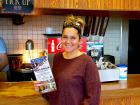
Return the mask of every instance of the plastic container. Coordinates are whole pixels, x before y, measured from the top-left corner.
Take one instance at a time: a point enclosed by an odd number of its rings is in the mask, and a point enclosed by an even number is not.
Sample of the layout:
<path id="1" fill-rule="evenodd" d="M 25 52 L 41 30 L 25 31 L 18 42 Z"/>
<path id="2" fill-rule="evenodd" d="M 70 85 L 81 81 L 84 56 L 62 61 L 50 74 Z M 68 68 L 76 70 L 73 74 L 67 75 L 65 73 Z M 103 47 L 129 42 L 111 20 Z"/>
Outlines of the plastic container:
<path id="1" fill-rule="evenodd" d="M 128 68 L 127 65 L 123 64 L 118 64 L 117 66 L 119 69 L 119 80 L 127 80 L 127 72 Z"/>

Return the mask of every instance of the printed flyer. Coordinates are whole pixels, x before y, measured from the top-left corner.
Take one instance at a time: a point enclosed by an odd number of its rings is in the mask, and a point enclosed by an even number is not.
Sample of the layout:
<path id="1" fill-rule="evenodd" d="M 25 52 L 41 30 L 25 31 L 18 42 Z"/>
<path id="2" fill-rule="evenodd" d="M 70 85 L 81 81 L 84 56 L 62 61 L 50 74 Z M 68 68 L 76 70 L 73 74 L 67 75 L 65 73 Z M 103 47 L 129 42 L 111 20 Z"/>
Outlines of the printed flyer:
<path id="1" fill-rule="evenodd" d="M 52 92 L 50 91 L 55 91 L 56 89 L 56 84 L 51 70 L 48 60 L 46 56 L 44 56 L 39 58 L 33 59 L 31 61 L 31 65 L 32 63 L 34 73 L 36 78 L 36 81 L 34 82 L 35 90 L 36 91 L 43 93 Z"/>

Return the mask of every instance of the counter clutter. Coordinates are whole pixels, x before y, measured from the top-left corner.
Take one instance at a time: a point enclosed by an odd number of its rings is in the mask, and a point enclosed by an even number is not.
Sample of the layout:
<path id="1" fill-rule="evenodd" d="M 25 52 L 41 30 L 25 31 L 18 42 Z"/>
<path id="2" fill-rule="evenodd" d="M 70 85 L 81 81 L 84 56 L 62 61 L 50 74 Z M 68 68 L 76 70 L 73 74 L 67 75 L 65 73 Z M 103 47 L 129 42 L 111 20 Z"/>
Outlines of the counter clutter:
<path id="1" fill-rule="evenodd" d="M 115 61 L 114 57 L 110 55 L 106 55 L 105 57 L 100 57 L 99 60 L 96 60 L 96 64 L 99 70 L 100 81 L 103 82 L 117 81 L 122 80 L 127 80 L 127 65 L 123 64 L 118 64 L 116 67 L 115 62 Z M 111 56 L 110 61 L 108 57 Z M 112 57 L 112 61 L 111 59 Z"/>
<path id="2" fill-rule="evenodd" d="M 140 83 L 139 78 L 140 80 L 140 74 L 130 74 L 128 75 L 128 79 L 127 81 L 115 82 L 102 83 L 102 89 L 101 96 L 100 105 L 139 105 L 140 101 Z M 35 105 L 33 104 L 40 105 L 49 105 L 47 101 L 47 100 L 44 99 L 41 94 L 37 93 L 34 89 L 34 85 L 33 82 L 29 81 L 31 82 L 0 82 L 0 105 Z"/>

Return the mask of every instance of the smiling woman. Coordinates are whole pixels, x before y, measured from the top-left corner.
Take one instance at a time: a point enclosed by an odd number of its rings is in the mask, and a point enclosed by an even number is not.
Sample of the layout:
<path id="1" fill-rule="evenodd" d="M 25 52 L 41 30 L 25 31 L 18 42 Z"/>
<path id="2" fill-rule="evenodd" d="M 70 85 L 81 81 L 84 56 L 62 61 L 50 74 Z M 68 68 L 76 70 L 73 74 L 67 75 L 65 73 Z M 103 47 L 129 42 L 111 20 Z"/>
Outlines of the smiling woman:
<path id="1" fill-rule="evenodd" d="M 82 54 L 83 53 L 79 51 L 79 47 L 81 43 L 81 36 L 82 30 L 83 28 L 85 23 L 84 22 L 81 18 L 72 16 L 71 16 L 67 17 L 67 18 L 63 25 L 62 36 L 62 47 L 64 51 L 63 55 L 65 59 L 66 58 L 70 59 L 78 56 Z"/>
<path id="2" fill-rule="evenodd" d="M 72 58 L 78 55 L 75 54 L 79 54 L 76 52 L 79 52 L 80 55 L 82 53 L 80 53 L 78 48 L 80 44 L 80 40 L 78 34 L 77 36 L 78 33 L 76 29 L 74 28 L 67 28 L 63 31 L 62 38 L 62 47 L 65 52 L 64 55 L 64 57 L 68 58 L 66 57 L 70 58 L 68 57 Z"/>
<path id="3" fill-rule="evenodd" d="M 50 105 L 60 105 L 99 105 L 100 94 L 101 88 L 98 71 L 96 66 L 92 59 L 87 55 L 82 52 L 81 52 L 79 47 L 81 43 L 81 37 L 82 29 L 84 25 L 84 21 L 80 18 L 78 17 L 70 16 L 69 15 L 63 25 L 62 34 L 61 40 L 62 38 L 62 44 L 63 52 L 59 53 L 57 53 L 54 57 L 53 62 L 53 66 L 52 70 L 57 86 L 57 91 L 47 93 L 47 97 L 49 97 L 49 101 Z"/>

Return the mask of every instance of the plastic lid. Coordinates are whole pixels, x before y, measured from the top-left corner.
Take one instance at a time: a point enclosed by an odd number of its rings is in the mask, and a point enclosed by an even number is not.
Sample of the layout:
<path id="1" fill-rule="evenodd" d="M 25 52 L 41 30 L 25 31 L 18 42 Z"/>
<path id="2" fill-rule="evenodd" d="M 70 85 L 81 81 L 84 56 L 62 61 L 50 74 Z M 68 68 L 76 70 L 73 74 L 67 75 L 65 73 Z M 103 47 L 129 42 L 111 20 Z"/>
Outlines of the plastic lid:
<path id="1" fill-rule="evenodd" d="M 127 65 L 125 64 L 118 64 L 117 67 L 127 67 Z"/>

